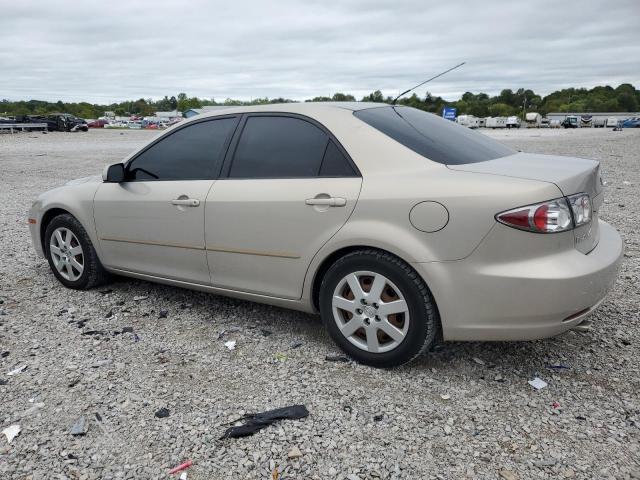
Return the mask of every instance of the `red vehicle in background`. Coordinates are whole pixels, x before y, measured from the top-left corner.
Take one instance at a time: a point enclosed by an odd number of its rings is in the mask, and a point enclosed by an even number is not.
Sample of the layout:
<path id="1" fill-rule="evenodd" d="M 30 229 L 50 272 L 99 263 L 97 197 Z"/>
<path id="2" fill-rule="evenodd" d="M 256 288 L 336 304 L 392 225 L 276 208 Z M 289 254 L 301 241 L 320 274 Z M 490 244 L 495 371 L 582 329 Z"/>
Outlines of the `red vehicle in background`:
<path id="1" fill-rule="evenodd" d="M 97 119 L 99 120 L 95 120 L 88 123 L 88 127 L 91 128 L 104 128 L 105 124 L 106 125 L 110 123 L 106 120 L 104 119 Z"/>

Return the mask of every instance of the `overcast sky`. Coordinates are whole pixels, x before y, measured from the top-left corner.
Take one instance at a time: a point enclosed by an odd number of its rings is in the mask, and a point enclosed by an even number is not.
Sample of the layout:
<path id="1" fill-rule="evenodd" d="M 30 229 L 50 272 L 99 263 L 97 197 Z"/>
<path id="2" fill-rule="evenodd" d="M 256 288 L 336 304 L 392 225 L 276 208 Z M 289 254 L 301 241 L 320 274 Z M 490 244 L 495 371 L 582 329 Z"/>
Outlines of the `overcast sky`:
<path id="1" fill-rule="evenodd" d="M 495 94 L 504 88 L 531 88 L 541 95 L 568 86 L 616 85 L 627 81 L 640 88 L 640 1 L 436 1 L 410 0 L 274 1 L 86 1 L 3 1 L 0 10 L 0 98 L 81 101 L 107 103 L 128 99 L 164 97 L 183 92 L 220 101 L 228 97 L 244 99 L 281 96 L 298 100 L 341 91 L 359 97 L 379 88 L 386 95 L 393 95 L 464 60 L 468 64 L 419 89 L 453 100 L 466 91 Z"/>

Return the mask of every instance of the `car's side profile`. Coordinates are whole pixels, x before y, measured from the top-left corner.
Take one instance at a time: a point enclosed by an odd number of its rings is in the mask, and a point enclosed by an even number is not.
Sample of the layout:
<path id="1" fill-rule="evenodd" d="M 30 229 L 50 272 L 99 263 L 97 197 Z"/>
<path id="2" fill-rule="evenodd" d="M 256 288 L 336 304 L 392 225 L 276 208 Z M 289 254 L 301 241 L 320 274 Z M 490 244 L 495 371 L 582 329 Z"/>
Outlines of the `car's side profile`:
<path id="1" fill-rule="evenodd" d="M 91 288 L 113 273 L 321 314 L 334 341 L 356 360 L 375 366 L 396 366 L 414 358 L 438 340 L 525 340 L 552 336 L 578 325 L 602 300 L 615 280 L 623 245 L 616 231 L 597 216 L 604 195 L 598 162 L 583 159 L 524 154 L 446 120 L 412 108 L 362 103 L 310 103 L 231 108 L 181 122 L 120 163 L 106 167 L 103 176 L 77 180 L 41 195 L 30 210 L 29 221 L 35 250 L 46 256 L 56 277 L 69 288 Z"/>

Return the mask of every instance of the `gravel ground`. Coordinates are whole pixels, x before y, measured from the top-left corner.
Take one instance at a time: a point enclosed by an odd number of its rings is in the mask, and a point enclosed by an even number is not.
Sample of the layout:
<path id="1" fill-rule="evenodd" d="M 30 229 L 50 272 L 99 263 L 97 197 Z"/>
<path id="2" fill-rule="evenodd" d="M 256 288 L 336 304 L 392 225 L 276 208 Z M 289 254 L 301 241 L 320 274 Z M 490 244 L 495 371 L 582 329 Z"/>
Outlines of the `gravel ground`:
<path id="1" fill-rule="evenodd" d="M 583 130 L 492 131 L 486 133 L 525 151 L 583 156 L 601 160 L 608 189 L 601 216 L 620 230 L 627 248 L 618 284 L 594 316 L 594 329 L 588 333 L 570 332 L 554 339 L 522 343 L 448 343 L 407 367 L 386 372 L 348 362 L 326 362 L 325 355 L 338 353 L 316 317 L 291 311 L 127 279 L 85 293 L 66 289 L 54 279 L 45 261 L 33 254 L 26 224 L 26 211 L 37 194 L 70 179 L 96 173 L 157 134 L 143 131 L 0 135 L 0 429 L 19 423 L 22 432 L 9 444 L 0 436 L 0 477 L 10 479 L 55 479 L 169 478 L 168 470 L 190 458 L 194 465 L 187 470 L 189 479 L 271 478 L 275 468 L 282 478 L 316 479 L 425 478 L 640 478 L 639 288 L 640 264 L 640 131 Z M 305 404 L 311 414 L 303 420 L 285 420 L 247 438 L 219 440 L 227 425 L 241 415 L 294 404 Z M 70 428 L 84 415 L 87 434 L 71 436 Z M 536 392 L 526 381 L 540 376 L 549 386 Z M 159 419 L 153 414 L 165 407 L 170 416 Z M 22 365 L 27 369 L 10 377 L 6 373 Z M 231 339 L 238 343 L 232 352 L 223 345 Z"/>

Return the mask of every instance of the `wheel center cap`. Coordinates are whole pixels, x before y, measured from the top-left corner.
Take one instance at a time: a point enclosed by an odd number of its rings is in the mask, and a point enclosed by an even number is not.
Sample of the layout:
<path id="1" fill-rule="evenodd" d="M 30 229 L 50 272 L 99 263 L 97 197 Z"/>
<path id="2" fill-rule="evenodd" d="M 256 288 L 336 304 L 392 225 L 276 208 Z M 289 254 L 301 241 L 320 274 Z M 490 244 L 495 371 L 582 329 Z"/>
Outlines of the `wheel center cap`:
<path id="1" fill-rule="evenodd" d="M 377 313 L 376 309 L 372 306 L 368 305 L 363 308 L 365 316 L 370 317 L 374 317 Z"/>

